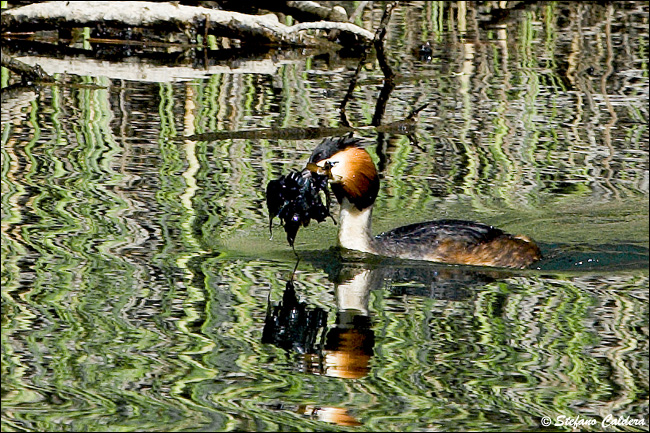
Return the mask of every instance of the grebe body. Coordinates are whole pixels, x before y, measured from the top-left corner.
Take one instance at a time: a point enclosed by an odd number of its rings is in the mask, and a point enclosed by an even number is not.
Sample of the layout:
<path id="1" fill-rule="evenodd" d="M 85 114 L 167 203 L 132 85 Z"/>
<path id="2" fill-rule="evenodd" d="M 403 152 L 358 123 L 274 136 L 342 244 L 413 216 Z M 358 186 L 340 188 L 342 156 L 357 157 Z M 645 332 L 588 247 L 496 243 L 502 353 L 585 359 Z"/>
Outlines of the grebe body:
<path id="1" fill-rule="evenodd" d="M 456 264 L 500 267 L 523 268 L 540 259 L 541 255 L 539 247 L 528 237 L 511 235 L 491 226 L 475 222 L 459 220 L 442 220 L 419 223 L 397 228 L 373 237 L 371 230 L 373 206 L 379 190 L 379 179 L 375 165 L 367 151 L 361 147 L 365 143 L 362 139 L 347 136 L 326 139 L 315 149 L 306 167 L 314 172 L 328 175 L 333 193 L 341 206 L 338 236 L 338 244 L 344 248 L 384 256 Z"/>

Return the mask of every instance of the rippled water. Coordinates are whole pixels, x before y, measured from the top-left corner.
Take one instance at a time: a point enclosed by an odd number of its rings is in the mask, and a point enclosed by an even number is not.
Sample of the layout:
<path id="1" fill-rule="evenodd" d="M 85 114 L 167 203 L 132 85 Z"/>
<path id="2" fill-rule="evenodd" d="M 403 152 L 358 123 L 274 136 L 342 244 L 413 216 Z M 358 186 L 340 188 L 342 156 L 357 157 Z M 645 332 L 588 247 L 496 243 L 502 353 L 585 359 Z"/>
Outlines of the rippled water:
<path id="1" fill-rule="evenodd" d="M 543 417 L 597 420 L 596 431 L 608 415 L 644 421 L 645 426 L 613 426 L 614 430 L 648 430 L 648 2 L 595 5 L 548 3 L 522 6 L 500 21 L 490 21 L 483 10 L 456 4 L 414 2 L 398 7 L 391 23 L 386 51 L 398 76 L 383 123 L 401 120 L 412 109 L 428 102 L 412 131 L 389 132 L 371 152 L 381 169 L 382 185 L 374 217 L 374 232 L 426 219 L 455 218 L 477 220 L 532 237 L 540 243 L 545 258 L 531 269 L 514 271 L 446 266 L 339 253 L 335 248 L 336 226 L 330 221 L 300 229 L 296 242 L 299 265 L 279 226 L 270 241 L 264 191 L 267 182 L 302 166 L 320 138 L 309 138 L 304 127 L 341 127 L 338 109 L 358 60 L 327 53 L 311 56 L 289 55 L 270 70 L 224 72 L 186 81 L 152 82 L 97 76 L 58 75 L 62 83 L 35 89 L 20 89 L 2 102 L 2 431 L 120 430 L 129 431 L 220 430 L 259 431 L 539 430 Z M 370 126 L 383 75 L 369 59 L 347 110 L 354 127 Z M 383 8 L 378 3 L 363 19 L 369 29 L 378 23 Z M 200 135 L 218 131 L 259 131 L 242 137 Z M 433 58 L 420 58 L 416 48 L 430 40 Z M 362 127 L 356 133 L 377 141 L 375 130 Z"/>

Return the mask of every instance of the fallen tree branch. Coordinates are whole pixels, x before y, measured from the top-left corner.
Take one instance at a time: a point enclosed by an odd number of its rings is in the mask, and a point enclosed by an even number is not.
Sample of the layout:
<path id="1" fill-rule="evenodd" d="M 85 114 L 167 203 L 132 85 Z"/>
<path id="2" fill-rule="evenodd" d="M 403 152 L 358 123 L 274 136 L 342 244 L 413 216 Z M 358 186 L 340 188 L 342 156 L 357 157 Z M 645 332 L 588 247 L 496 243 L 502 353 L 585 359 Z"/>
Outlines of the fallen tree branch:
<path id="1" fill-rule="evenodd" d="M 3 11 L 1 22 L 3 32 L 40 28 L 54 29 L 76 27 L 90 27 L 101 23 L 118 27 L 150 27 L 171 29 L 178 31 L 190 29 L 200 29 L 209 24 L 210 32 L 222 36 L 271 44 L 284 44 L 300 46 L 320 46 L 332 43 L 324 39 L 304 34 L 305 30 L 332 29 L 355 36 L 363 41 L 370 41 L 373 37 L 372 33 L 354 24 L 328 21 L 310 22 L 289 26 L 280 23 L 275 15 L 249 15 L 241 13 L 199 7 L 142 1 L 124 2 L 99 1 L 90 2 L 53 1 L 33 4 Z"/>

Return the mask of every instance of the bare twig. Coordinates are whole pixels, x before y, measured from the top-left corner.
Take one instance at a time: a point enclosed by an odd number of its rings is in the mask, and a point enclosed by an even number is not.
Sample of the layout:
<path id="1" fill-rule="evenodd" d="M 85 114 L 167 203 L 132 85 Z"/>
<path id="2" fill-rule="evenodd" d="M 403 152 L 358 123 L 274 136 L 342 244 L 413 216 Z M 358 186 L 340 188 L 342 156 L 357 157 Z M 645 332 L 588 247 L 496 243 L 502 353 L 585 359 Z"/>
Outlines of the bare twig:
<path id="1" fill-rule="evenodd" d="M 350 15 L 349 22 L 354 22 L 362 13 L 366 6 L 370 3 L 373 3 L 370 1 L 361 1 L 353 13 Z"/>
<path id="2" fill-rule="evenodd" d="M 373 39 L 373 43 L 377 52 L 377 56 L 383 73 L 385 78 L 384 86 L 380 95 L 373 119 L 372 126 L 379 126 L 384 111 L 387 100 L 394 87 L 394 74 L 386 59 L 383 44 L 383 39 L 386 33 L 386 26 L 394 9 L 398 2 L 393 2 L 387 6 L 379 26 L 375 32 Z M 366 60 L 368 53 L 368 49 L 366 49 L 360 59 L 345 96 L 339 107 L 341 117 L 341 121 L 344 126 L 350 126 L 347 116 L 346 109 L 347 104 L 351 98 L 359 76 L 362 67 Z"/>
<path id="3" fill-rule="evenodd" d="M 407 117 L 406 120 L 413 120 L 419 113 L 421 111 L 429 105 L 428 103 L 427 103 L 417 108 L 413 109 Z"/>
<path id="4" fill-rule="evenodd" d="M 287 1 L 285 2 L 269 2 L 268 8 L 277 8 L 284 3 L 284 7 L 280 8 L 281 11 L 291 15 L 299 21 L 305 21 L 324 20 L 340 22 L 346 22 L 348 21 L 345 9 L 338 7 L 329 8 L 313 1 Z M 272 10 L 276 9 L 268 9 Z"/>
<path id="5" fill-rule="evenodd" d="M 350 127 L 349 119 L 348 121 L 347 117 L 346 108 L 347 104 L 351 98 L 354 90 L 356 86 L 359 74 L 364 63 L 367 57 L 367 48 L 362 55 L 358 63 L 357 67 L 348 87 L 348 89 L 339 107 L 340 114 L 341 118 L 341 123 L 346 127 Z"/>
<path id="6" fill-rule="evenodd" d="M 375 126 L 379 126 L 384 115 L 388 100 L 391 94 L 395 87 L 394 81 L 392 77 L 389 79 L 385 79 L 382 88 L 378 97 L 374 115 L 372 120 L 371 125 Z"/>
<path id="7" fill-rule="evenodd" d="M 392 70 L 386 59 L 383 40 L 386 34 L 386 28 L 390 19 L 392 12 L 399 2 L 396 1 L 391 3 L 386 7 L 379 26 L 376 31 L 373 39 L 373 43 L 377 53 L 377 57 L 381 68 L 384 74 L 385 80 L 393 80 L 395 75 Z"/>
<path id="8" fill-rule="evenodd" d="M 23 81 L 36 82 L 50 82 L 54 80 L 38 65 L 32 66 L 17 60 L 8 55 L 3 50 L 1 53 L 1 65 L 18 74 L 23 78 Z"/>
<path id="9" fill-rule="evenodd" d="M 387 60 L 384 47 L 384 38 L 386 34 L 386 29 L 392 13 L 398 2 L 393 2 L 386 7 L 380 23 L 377 29 L 373 40 L 373 44 L 377 54 L 377 58 L 381 69 L 384 74 L 384 83 L 379 96 L 373 117 L 372 124 L 374 126 L 380 125 L 390 96 L 395 87 L 394 80 L 395 75 Z"/>

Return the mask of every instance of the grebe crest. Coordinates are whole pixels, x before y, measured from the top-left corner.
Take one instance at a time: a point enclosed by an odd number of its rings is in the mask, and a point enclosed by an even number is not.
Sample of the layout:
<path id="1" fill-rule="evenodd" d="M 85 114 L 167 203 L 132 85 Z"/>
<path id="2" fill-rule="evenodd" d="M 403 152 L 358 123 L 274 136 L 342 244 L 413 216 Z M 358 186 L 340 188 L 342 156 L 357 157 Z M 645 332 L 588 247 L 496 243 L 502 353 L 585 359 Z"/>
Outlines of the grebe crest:
<path id="1" fill-rule="evenodd" d="M 459 220 L 444 220 L 425 222 L 397 228 L 373 237 L 371 231 L 372 208 L 379 190 L 379 177 L 373 160 L 363 147 L 369 143 L 363 139 L 349 136 L 329 138 L 319 144 L 310 157 L 307 168 L 317 173 L 327 175 L 333 192 L 341 206 L 338 242 L 341 247 L 384 256 L 431 261 L 453 264 L 523 268 L 542 258 L 539 247 L 527 237 L 510 235 L 495 227 L 475 222 Z"/>

